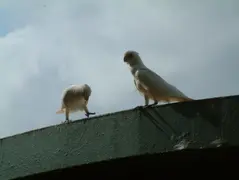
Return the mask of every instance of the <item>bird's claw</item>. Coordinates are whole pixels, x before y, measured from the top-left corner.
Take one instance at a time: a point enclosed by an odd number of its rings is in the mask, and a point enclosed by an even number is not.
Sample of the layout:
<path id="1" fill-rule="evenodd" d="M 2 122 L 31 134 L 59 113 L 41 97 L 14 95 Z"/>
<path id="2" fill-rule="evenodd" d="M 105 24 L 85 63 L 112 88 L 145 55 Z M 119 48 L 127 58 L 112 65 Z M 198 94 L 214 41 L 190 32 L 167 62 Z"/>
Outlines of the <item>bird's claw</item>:
<path id="1" fill-rule="evenodd" d="M 155 106 L 159 103 L 157 102 L 153 102 L 155 103 L 151 104 L 151 106 Z"/>
<path id="2" fill-rule="evenodd" d="M 70 124 L 72 121 L 73 120 L 68 120 L 70 119 L 66 120 L 62 123 Z"/>
<path id="3" fill-rule="evenodd" d="M 143 106 L 143 108 L 146 108 L 155 106 L 159 103 L 154 103 L 152 104 Z"/>
<path id="4" fill-rule="evenodd" d="M 152 106 L 154 105 L 152 104 L 148 105 L 143 106 L 143 108 L 153 107 Z"/>
<path id="5" fill-rule="evenodd" d="M 85 114 L 88 119 L 90 115 L 95 115 L 97 113 L 93 112 L 95 113 L 90 112 Z"/>
<path id="6" fill-rule="evenodd" d="M 90 115 L 95 115 L 97 113 L 92 113 L 90 112 L 85 114 L 88 119 Z M 84 124 L 86 123 L 87 119 L 85 119 L 83 120 Z"/>
<path id="7" fill-rule="evenodd" d="M 154 103 L 149 105 L 139 106 L 138 106 L 133 109 L 144 109 L 150 107 L 152 107 L 158 104 L 159 103 Z"/>
<path id="8" fill-rule="evenodd" d="M 143 106 L 138 106 L 134 108 L 135 110 L 139 109 L 143 109 L 145 107 Z"/>

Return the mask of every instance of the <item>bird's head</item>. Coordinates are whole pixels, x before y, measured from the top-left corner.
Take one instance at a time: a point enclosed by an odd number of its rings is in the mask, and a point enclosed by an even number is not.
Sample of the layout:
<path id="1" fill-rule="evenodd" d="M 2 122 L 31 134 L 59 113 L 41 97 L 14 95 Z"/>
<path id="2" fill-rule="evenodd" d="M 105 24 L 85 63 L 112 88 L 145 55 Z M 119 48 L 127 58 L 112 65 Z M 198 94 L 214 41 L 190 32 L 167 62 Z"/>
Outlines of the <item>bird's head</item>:
<path id="1" fill-rule="evenodd" d="M 138 52 L 134 51 L 126 51 L 124 55 L 124 62 L 130 65 L 130 66 L 135 65 L 139 63 L 141 63 L 141 59 Z"/>

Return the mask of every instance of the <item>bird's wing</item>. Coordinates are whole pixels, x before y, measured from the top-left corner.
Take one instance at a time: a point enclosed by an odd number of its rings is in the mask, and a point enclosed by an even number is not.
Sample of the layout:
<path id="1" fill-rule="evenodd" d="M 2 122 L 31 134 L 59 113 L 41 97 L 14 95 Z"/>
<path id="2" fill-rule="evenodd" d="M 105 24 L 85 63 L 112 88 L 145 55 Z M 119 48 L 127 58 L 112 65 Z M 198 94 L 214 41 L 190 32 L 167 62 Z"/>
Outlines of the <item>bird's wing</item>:
<path id="1" fill-rule="evenodd" d="M 161 96 L 162 97 L 169 97 L 177 99 L 177 98 L 186 99 L 190 99 L 180 91 L 174 86 L 168 83 L 162 78 L 154 72 L 151 70 L 147 68 L 143 68 L 136 71 L 135 76 L 135 78 L 139 80 L 140 84 L 152 94 L 155 98 L 159 100 Z"/>
<path id="2" fill-rule="evenodd" d="M 134 84 L 136 88 L 141 95 L 144 95 L 143 91 L 139 88 L 139 86 L 134 78 Z"/>

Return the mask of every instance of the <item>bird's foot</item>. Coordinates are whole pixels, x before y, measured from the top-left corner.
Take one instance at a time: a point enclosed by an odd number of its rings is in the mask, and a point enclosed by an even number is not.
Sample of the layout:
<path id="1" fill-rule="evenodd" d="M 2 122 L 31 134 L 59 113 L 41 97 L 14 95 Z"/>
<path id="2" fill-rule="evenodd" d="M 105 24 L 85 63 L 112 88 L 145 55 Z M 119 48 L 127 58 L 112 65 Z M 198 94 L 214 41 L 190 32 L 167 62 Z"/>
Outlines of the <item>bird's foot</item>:
<path id="1" fill-rule="evenodd" d="M 143 106 L 138 106 L 134 108 L 135 110 L 139 109 L 143 109 L 145 107 Z"/>
<path id="2" fill-rule="evenodd" d="M 86 113 L 85 115 L 88 119 L 90 115 L 95 115 L 97 113 L 93 113 L 89 112 L 90 113 Z M 86 118 L 83 120 L 84 124 L 86 123 L 87 119 Z"/>
<path id="3" fill-rule="evenodd" d="M 146 109 L 146 108 L 154 106 L 154 104 L 149 104 L 151 105 L 138 106 L 133 109 L 140 109 L 138 110 Z"/>
<path id="4" fill-rule="evenodd" d="M 143 108 L 146 108 L 155 106 L 159 103 L 158 102 L 154 102 L 153 104 L 143 106 Z"/>
<path id="5" fill-rule="evenodd" d="M 88 119 L 90 115 L 95 115 L 97 113 L 93 112 L 95 113 L 89 112 L 85 114 Z"/>
<path id="6" fill-rule="evenodd" d="M 152 107 L 152 104 L 148 105 L 144 105 L 142 108 L 144 109 L 150 107 Z"/>
<path id="7" fill-rule="evenodd" d="M 73 121 L 68 119 L 63 122 L 64 123 L 69 124 Z"/>
<path id="8" fill-rule="evenodd" d="M 152 105 L 152 106 L 156 106 L 158 103 L 156 100 Z"/>
<path id="9" fill-rule="evenodd" d="M 149 105 L 139 106 L 138 106 L 133 109 L 144 109 L 150 107 L 156 106 L 158 103 L 159 102 L 154 102 L 154 103 Z"/>

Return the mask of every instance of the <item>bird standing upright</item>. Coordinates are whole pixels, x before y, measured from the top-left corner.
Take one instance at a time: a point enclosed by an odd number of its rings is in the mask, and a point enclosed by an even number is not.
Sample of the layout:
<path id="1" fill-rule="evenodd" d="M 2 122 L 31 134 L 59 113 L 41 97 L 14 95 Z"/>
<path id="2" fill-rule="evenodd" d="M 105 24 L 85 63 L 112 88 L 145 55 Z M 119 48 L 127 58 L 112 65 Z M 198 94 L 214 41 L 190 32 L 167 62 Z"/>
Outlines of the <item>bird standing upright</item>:
<path id="1" fill-rule="evenodd" d="M 69 118 L 69 114 L 72 113 L 79 111 L 83 111 L 84 110 L 86 114 L 84 114 L 88 117 L 90 116 L 88 115 L 92 115 L 96 114 L 88 111 L 87 105 L 92 91 L 89 85 L 85 84 L 81 85 L 72 85 L 66 89 L 64 91 L 61 104 L 61 109 L 56 112 L 57 114 L 64 113 L 65 113 L 66 121 L 68 123 L 70 122 Z"/>
<path id="2" fill-rule="evenodd" d="M 174 101 L 188 101 L 193 100 L 185 95 L 174 86 L 168 83 L 161 77 L 157 74 L 145 66 L 141 58 L 140 57 L 138 52 L 134 51 L 126 51 L 124 55 L 124 62 L 128 64 L 130 68 L 130 70 L 134 78 L 134 83 L 136 87 L 141 94 L 143 94 L 145 101 L 145 106 L 149 106 L 156 105 L 160 101 L 169 102 L 167 103 Z M 154 101 L 154 103 L 150 105 L 149 105 L 149 101 L 150 99 Z"/>

